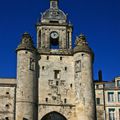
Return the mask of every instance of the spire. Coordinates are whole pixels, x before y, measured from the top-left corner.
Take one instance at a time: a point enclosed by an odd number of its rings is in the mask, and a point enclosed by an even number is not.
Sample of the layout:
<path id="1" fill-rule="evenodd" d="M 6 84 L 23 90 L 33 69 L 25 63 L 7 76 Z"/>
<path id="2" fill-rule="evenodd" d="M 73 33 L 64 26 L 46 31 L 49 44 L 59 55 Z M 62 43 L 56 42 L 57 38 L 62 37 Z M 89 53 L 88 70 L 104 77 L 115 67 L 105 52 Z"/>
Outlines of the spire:
<path id="1" fill-rule="evenodd" d="M 79 35 L 80 36 L 76 38 L 76 44 L 75 42 L 76 46 L 82 46 L 86 45 L 87 47 L 88 44 L 86 40 L 85 34 L 84 36 L 82 33 Z"/>
<path id="2" fill-rule="evenodd" d="M 85 35 L 81 34 L 76 38 L 75 45 L 76 45 L 74 49 L 74 53 L 81 52 L 86 52 L 92 54 L 92 55 L 94 59 L 94 54 L 92 50 L 89 46 L 86 40 L 86 39 Z"/>
<path id="3" fill-rule="evenodd" d="M 16 50 L 18 51 L 21 50 L 28 50 L 35 51 L 36 49 L 33 44 L 33 42 L 32 38 L 29 33 L 25 32 L 22 36 L 22 38 L 21 42 L 17 48 Z"/>
<path id="4" fill-rule="evenodd" d="M 58 9 L 58 0 L 50 0 L 50 8 L 53 9 Z"/>

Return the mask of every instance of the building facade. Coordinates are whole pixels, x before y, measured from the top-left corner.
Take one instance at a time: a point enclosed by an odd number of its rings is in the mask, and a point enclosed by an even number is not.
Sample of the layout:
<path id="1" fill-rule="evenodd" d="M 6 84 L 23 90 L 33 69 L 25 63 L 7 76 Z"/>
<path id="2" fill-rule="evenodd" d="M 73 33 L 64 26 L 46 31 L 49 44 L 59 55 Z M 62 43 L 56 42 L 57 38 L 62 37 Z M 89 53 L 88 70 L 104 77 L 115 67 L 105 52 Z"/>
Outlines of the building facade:
<path id="1" fill-rule="evenodd" d="M 116 83 L 113 90 L 112 85 L 115 83 L 113 81 L 112 84 L 104 82 L 93 82 L 93 70 L 94 54 L 92 50 L 89 46 L 84 35 L 80 34 L 75 41 L 75 46 L 73 49 L 72 40 L 72 32 L 73 28 L 72 24 L 68 22 L 67 15 L 63 11 L 59 9 L 58 0 L 50 0 L 50 8 L 43 13 L 39 21 L 36 25 L 37 33 L 37 47 L 34 47 L 33 43 L 32 38 L 28 33 L 24 33 L 21 39 L 21 41 L 16 50 L 17 56 L 17 75 L 16 79 L 0 79 L 0 120 L 96 120 L 96 114 L 99 120 L 118 120 L 119 116 L 119 101 L 115 104 L 112 97 L 115 95 L 120 97 L 119 92 L 119 86 L 116 90 L 115 87 L 119 85 L 119 82 Z M 108 97 L 108 101 L 104 98 Z M 109 87 L 107 89 L 107 83 Z"/>
<path id="2" fill-rule="evenodd" d="M 98 120 L 120 120 L 120 77 L 116 77 L 115 80 L 114 80 L 111 82 L 106 82 L 98 81 L 100 82 L 95 82 L 95 86 L 96 100 L 97 116 Z"/>

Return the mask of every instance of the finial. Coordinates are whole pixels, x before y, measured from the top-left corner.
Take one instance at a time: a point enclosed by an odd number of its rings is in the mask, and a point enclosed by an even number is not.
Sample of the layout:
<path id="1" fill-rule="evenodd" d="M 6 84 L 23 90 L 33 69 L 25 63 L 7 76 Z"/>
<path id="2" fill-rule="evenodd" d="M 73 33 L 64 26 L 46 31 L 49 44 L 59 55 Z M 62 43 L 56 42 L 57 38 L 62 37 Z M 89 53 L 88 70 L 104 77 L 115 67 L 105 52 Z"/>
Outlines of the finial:
<path id="1" fill-rule="evenodd" d="M 24 32 L 23 35 L 28 35 L 29 33 L 28 32 Z"/>
<path id="2" fill-rule="evenodd" d="M 26 33 L 23 33 L 21 41 L 16 50 L 18 51 L 21 50 L 26 50 L 35 51 L 36 49 L 34 46 L 32 38 L 28 32 L 24 32 Z"/>
<path id="3" fill-rule="evenodd" d="M 80 36 L 84 36 L 83 32 L 82 34 L 81 32 Z"/>
<path id="4" fill-rule="evenodd" d="M 25 37 L 30 38 L 31 38 L 30 34 L 28 32 L 24 32 L 22 36 L 23 38 L 27 38 Z"/>
<path id="5" fill-rule="evenodd" d="M 79 38 L 84 39 L 86 39 L 86 37 L 82 32 L 79 36 Z"/>
<path id="6" fill-rule="evenodd" d="M 58 0 L 50 0 L 50 8 L 54 9 L 58 9 Z"/>
<path id="7" fill-rule="evenodd" d="M 87 43 L 85 35 L 81 33 L 80 35 L 76 37 L 76 40 L 75 45 L 79 45 L 77 46 L 82 45 L 88 45 L 88 43 Z"/>

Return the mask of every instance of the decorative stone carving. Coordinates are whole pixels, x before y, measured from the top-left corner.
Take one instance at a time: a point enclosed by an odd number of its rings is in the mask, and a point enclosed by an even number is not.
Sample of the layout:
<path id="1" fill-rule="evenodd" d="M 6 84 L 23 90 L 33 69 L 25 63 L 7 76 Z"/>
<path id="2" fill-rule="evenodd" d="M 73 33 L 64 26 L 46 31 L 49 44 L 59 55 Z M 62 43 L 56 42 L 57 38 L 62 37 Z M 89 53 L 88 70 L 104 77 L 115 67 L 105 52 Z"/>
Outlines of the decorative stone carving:
<path id="1" fill-rule="evenodd" d="M 81 61 L 79 60 L 75 62 L 75 71 L 76 73 L 81 71 Z"/>
<path id="2" fill-rule="evenodd" d="M 16 50 L 18 51 L 19 50 L 25 50 L 36 51 L 36 49 L 33 44 L 32 37 L 26 32 L 25 32 L 22 37 L 21 43 L 19 45 Z"/>
<path id="3" fill-rule="evenodd" d="M 82 34 L 81 33 L 79 37 L 76 37 L 75 45 L 76 45 L 74 49 L 74 53 L 81 52 L 83 52 L 90 53 L 94 59 L 94 54 L 92 50 L 88 45 L 87 40 L 86 42 L 86 37 Z"/>

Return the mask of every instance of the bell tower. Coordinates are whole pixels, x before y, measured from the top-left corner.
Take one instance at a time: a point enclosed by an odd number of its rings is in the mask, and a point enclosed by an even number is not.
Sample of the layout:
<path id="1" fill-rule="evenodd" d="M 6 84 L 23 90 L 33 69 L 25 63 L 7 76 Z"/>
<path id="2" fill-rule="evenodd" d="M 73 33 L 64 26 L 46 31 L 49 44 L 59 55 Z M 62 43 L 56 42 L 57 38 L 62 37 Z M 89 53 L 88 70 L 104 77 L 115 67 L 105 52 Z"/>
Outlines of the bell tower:
<path id="1" fill-rule="evenodd" d="M 41 16 L 41 20 L 37 23 L 37 46 L 40 52 L 45 53 L 58 52 L 63 51 L 61 50 L 67 51 L 72 49 L 72 26 L 71 24 L 67 22 L 67 16 L 63 11 L 59 9 L 58 4 L 58 0 L 50 0 L 50 8 L 44 12 L 43 12 Z"/>
<path id="2" fill-rule="evenodd" d="M 40 58 L 38 61 L 39 70 L 38 85 L 38 119 L 41 120 L 49 120 L 51 119 L 56 120 L 54 119 L 63 120 L 95 120 L 95 103 L 94 98 L 93 77 L 92 67 L 93 65 L 93 57 L 94 55 L 92 50 L 89 46 L 88 44 L 85 36 L 81 34 L 80 36 L 76 38 L 75 47 L 73 50 L 72 45 L 72 34 L 73 28 L 72 24 L 68 22 L 67 15 L 60 9 L 59 8 L 59 4 L 58 0 L 50 0 L 50 7 L 46 11 L 41 14 L 41 18 L 38 22 L 36 26 L 37 30 L 37 50 L 39 54 Z"/>

